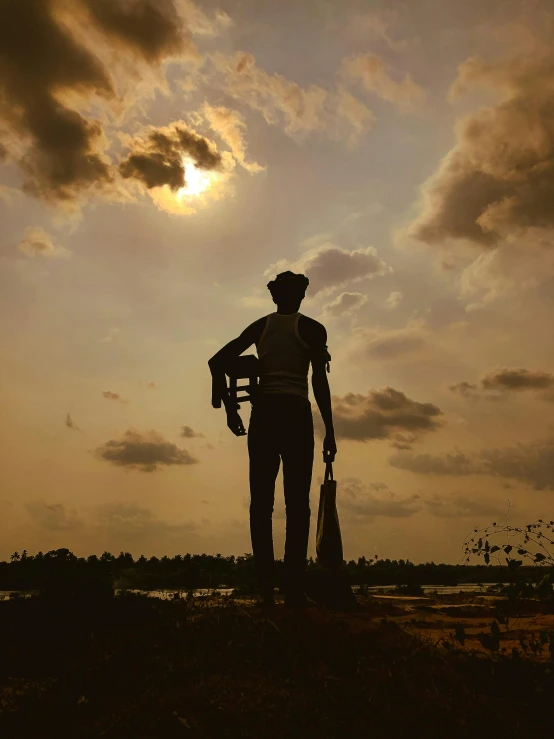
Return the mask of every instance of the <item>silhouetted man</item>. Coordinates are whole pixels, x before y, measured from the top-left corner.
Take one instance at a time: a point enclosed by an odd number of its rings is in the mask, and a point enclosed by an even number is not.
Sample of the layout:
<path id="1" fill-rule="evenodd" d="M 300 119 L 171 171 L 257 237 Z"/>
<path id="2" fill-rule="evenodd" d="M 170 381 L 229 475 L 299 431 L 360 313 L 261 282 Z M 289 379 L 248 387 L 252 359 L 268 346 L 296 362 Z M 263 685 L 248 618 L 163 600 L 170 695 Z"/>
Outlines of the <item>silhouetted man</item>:
<path id="1" fill-rule="evenodd" d="M 230 399 L 226 384 L 225 367 L 252 345 L 256 345 L 259 362 L 259 386 L 253 399 L 248 434 L 248 446 L 250 462 L 250 524 L 253 553 L 259 587 L 265 604 L 273 603 L 274 563 L 272 524 L 276 476 L 282 459 L 286 512 L 286 536 L 284 562 L 285 604 L 300 608 L 308 603 L 303 591 L 310 522 L 309 492 L 311 484 L 314 450 L 314 434 L 311 407 L 308 394 L 308 371 L 312 365 L 312 387 L 326 430 L 323 446 L 324 461 L 334 462 L 336 451 L 329 386 L 326 373 L 330 356 L 327 351 L 327 334 L 323 325 L 298 312 L 309 282 L 305 276 L 288 271 L 278 275 L 268 286 L 277 311 L 253 323 L 238 337 L 222 348 L 209 362 L 216 390 L 225 405 L 228 427 L 237 437 L 245 433 L 236 403 Z"/>

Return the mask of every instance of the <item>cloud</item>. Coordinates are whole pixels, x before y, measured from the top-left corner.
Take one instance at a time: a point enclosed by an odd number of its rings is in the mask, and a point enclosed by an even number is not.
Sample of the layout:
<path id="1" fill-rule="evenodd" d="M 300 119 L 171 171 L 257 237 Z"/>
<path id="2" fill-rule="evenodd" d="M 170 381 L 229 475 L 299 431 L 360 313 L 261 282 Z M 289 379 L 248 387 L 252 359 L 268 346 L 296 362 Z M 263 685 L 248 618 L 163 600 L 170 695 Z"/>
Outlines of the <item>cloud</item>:
<path id="1" fill-rule="evenodd" d="M 526 233 L 518 232 L 508 235 L 502 243 L 479 254 L 477 258 L 463 269 L 459 277 L 460 296 L 469 301 L 465 309 L 468 313 L 485 308 L 495 301 L 512 297 L 534 289 L 543 282 L 551 278 L 554 272 L 554 234 L 531 229 Z"/>
<path id="2" fill-rule="evenodd" d="M 220 35 L 234 24 L 228 13 L 219 9 L 215 10 L 212 19 L 190 0 L 181 0 L 180 6 L 182 9 L 182 13 L 190 29 L 195 35 L 207 37 L 215 37 Z"/>
<path id="3" fill-rule="evenodd" d="M 53 258 L 68 256 L 70 252 L 61 245 L 55 245 L 52 241 L 51 237 L 41 227 L 31 227 L 26 230 L 24 237 L 17 247 L 19 251 L 29 257 L 41 256 Z"/>
<path id="4" fill-rule="evenodd" d="M 120 44 L 127 50 L 143 58 L 150 64 L 159 63 L 166 58 L 187 54 L 196 57 L 197 53 L 188 31 L 183 25 L 176 8 L 174 0 L 135 0 L 131 3 L 120 0 L 81 0 L 84 4 L 91 20 L 100 28 L 113 43 Z"/>
<path id="5" fill-rule="evenodd" d="M 480 399 L 499 400 L 508 397 L 510 393 L 520 393 L 524 391 L 546 391 L 554 389 L 554 375 L 550 373 L 530 370 L 523 368 L 496 368 L 485 375 L 479 380 L 479 385 L 469 383 L 465 381 L 451 386 L 450 391 L 471 399 Z M 550 400 L 552 396 L 548 393 L 544 393 L 543 398 Z"/>
<path id="6" fill-rule="evenodd" d="M 8 132 L 3 142 L 11 157 L 17 161 L 25 176 L 24 191 L 47 201 L 70 204 L 86 193 L 114 192 L 115 173 L 106 152 L 108 141 L 101 120 L 84 115 L 93 106 L 119 105 L 111 72 L 104 53 L 108 48 L 112 64 L 121 67 L 131 53 L 137 63 L 125 67 L 127 76 L 133 71 L 137 77 L 136 64 L 158 65 L 167 58 L 178 55 L 191 56 L 195 53 L 187 31 L 178 18 L 173 0 L 77 0 L 71 4 L 65 0 L 22 0 L 0 3 L 0 124 Z"/>
<path id="7" fill-rule="evenodd" d="M 403 299 L 403 294 L 399 291 L 394 291 L 389 294 L 386 303 L 389 308 L 393 309 L 397 307 L 402 303 Z"/>
<path id="8" fill-rule="evenodd" d="M 373 121 L 373 115 L 362 102 L 341 88 L 336 92 L 331 92 L 317 85 L 311 85 L 305 88 L 278 73 L 270 74 L 258 65 L 253 54 L 241 51 L 229 56 L 218 53 L 212 55 L 213 72 L 216 78 L 213 82 L 233 98 L 244 103 L 254 110 L 261 113 L 269 125 L 282 125 L 286 133 L 297 138 L 316 132 L 325 133 L 333 138 L 341 138 L 341 124 L 348 124 L 355 138 Z"/>
<path id="9" fill-rule="evenodd" d="M 450 389 L 453 393 L 458 394 L 464 397 L 474 399 L 480 397 L 479 392 L 478 386 L 465 381 L 450 386 Z"/>
<path id="10" fill-rule="evenodd" d="M 244 133 L 245 125 L 244 120 L 240 113 L 223 106 L 212 106 L 205 102 L 203 108 L 203 112 L 212 130 L 219 135 L 222 140 L 229 146 L 234 157 L 246 170 L 252 173 L 261 171 L 265 169 L 255 162 L 246 162 L 246 145 L 244 139 Z"/>
<path id="11" fill-rule="evenodd" d="M 531 229 L 552 229 L 554 225 L 554 211 L 551 206 L 554 196 L 554 56 L 551 51 L 547 54 L 527 55 L 504 61 L 491 63 L 477 57 L 471 58 L 462 64 L 451 92 L 453 98 L 474 87 L 486 87 L 502 95 L 501 101 L 478 111 L 459 121 L 456 127 L 457 143 L 443 160 L 437 171 L 423 187 L 424 206 L 421 214 L 411 227 L 411 236 L 428 244 L 441 246 L 449 239 L 461 239 L 485 248 L 500 243 L 507 235 Z"/>
<path id="12" fill-rule="evenodd" d="M 96 449 L 96 456 L 100 459 L 118 466 L 122 466 L 147 472 L 153 472 L 163 466 L 182 465 L 189 465 L 198 462 L 187 451 L 166 440 L 161 434 L 153 430 L 143 432 L 130 428 L 125 432 L 121 438 L 109 440 Z"/>
<path id="13" fill-rule="evenodd" d="M 377 489 L 373 484 L 365 485 L 357 478 L 348 478 L 341 483 L 340 509 L 359 518 L 373 519 L 377 517 L 400 518 L 410 517 L 421 510 L 420 496 L 416 494 L 400 498 L 390 491 L 386 485 L 380 484 Z"/>
<path id="14" fill-rule="evenodd" d="M 390 446 L 399 450 L 404 450 L 411 449 L 412 445 L 416 439 L 415 435 L 411 434 L 401 433 L 396 433 L 391 437 Z"/>
<path id="15" fill-rule="evenodd" d="M 481 379 L 482 386 L 486 389 L 497 389 L 510 391 L 533 390 L 540 390 L 552 388 L 554 385 L 554 375 L 549 373 L 529 370 L 522 368 L 499 368 L 490 372 Z"/>
<path id="16" fill-rule="evenodd" d="M 195 431 L 189 426 L 181 426 L 181 432 L 179 435 L 184 438 L 204 438 L 204 434 Z"/>
<path id="17" fill-rule="evenodd" d="M 434 475 L 449 475 L 462 476 L 471 474 L 475 474 L 477 470 L 474 459 L 462 452 L 449 453 L 437 456 L 428 454 L 421 454 L 415 455 L 412 453 L 403 451 L 393 456 L 389 461 L 393 467 L 421 474 Z"/>
<path id="18" fill-rule="evenodd" d="M 387 47 L 395 51 L 401 50 L 407 46 L 407 42 L 403 40 L 395 40 L 391 37 L 390 30 L 398 22 L 398 14 L 394 11 L 388 11 L 379 13 L 369 12 L 355 13 L 350 17 L 349 26 L 350 31 L 358 35 L 362 35 L 365 39 L 369 36 L 385 43 Z"/>
<path id="19" fill-rule="evenodd" d="M 150 510 L 133 503 L 122 503 L 116 502 L 97 507 L 95 514 L 96 522 L 104 529 L 124 535 L 143 535 L 156 533 L 160 536 L 171 534 L 193 532 L 197 530 L 197 525 L 193 522 L 186 522 L 179 524 L 174 524 L 161 520 Z"/>
<path id="20" fill-rule="evenodd" d="M 428 358 L 432 356 L 434 348 L 429 339 L 428 333 L 422 324 L 415 322 L 403 328 L 383 331 L 362 327 L 357 327 L 352 334 L 346 349 L 348 355 L 355 360 L 361 359 L 384 362 L 401 360 L 405 362 Z"/>
<path id="21" fill-rule="evenodd" d="M 502 512 L 498 505 L 461 494 L 454 495 L 456 496 L 445 498 L 446 497 L 436 495 L 423 500 L 424 505 L 428 513 L 439 518 L 457 518 L 496 517 Z"/>
<path id="22" fill-rule="evenodd" d="M 363 441 L 393 438 L 399 433 L 408 432 L 409 437 L 402 437 L 402 441 L 407 444 L 422 433 L 437 430 L 442 424 L 442 412 L 437 406 L 430 403 L 421 403 L 408 398 L 405 394 L 390 387 L 386 387 L 379 390 L 370 391 L 365 395 L 350 393 L 341 397 L 333 396 L 333 413 L 336 438 Z M 316 415 L 316 428 L 322 434 L 322 423 Z"/>
<path id="23" fill-rule="evenodd" d="M 363 133 L 369 129 L 375 120 L 375 116 L 368 107 L 346 89 L 339 88 L 336 109 L 339 119 L 342 118 L 349 124 L 352 130 L 348 139 L 351 143 L 355 144 Z"/>
<path id="24" fill-rule="evenodd" d="M 123 403 L 128 403 L 128 400 L 124 399 L 120 394 L 110 391 L 103 391 L 102 393 L 103 397 L 109 400 L 117 401 Z"/>
<path id="25" fill-rule="evenodd" d="M 77 515 L 76 511 L 66 508 L 64 504 L 48 504 L 42 501 L 33 501 L 25 504 L 26 511 L 36 524 L 42 528 L 53 531 L 66 531 L 81 527 L 83 522 Z"/>
<path id="26" fill-rule="evenodd" d="M 329 314 L 335 317 L 339 317 L 345 315 L 352 315 L 364 305 L 367 301 L 367 296 L 360 293 L 343 292 L 332 301 L 324 306 L 324 311 Z"/>
<path id="27" fill-rule="evenodd" d="M 65 420 L 65 425 L 70 429 L 75 430 L 79 430 L 79 427 L 75 425 L 75 424 L 72 419 L 70 413 L 67 413 Z"/>
<path id="28" fill-rule="evenodd" d="M 481 458 L 486 466 L 487 474 L 517 480 L 531 485 L 538 490 L 549 489 L 554 491 L 554 438 L 505 448 L 485 450 L 480 453 Z"/>
<path id="29" fill-rule="evenodd" d="M 139 181 L 148 189 L 160 187 L 166 185 L 174 192 L 185 186 L 187 164 L 185 159 L 187 155 L 197 168 L 207 170 L 215 169 L 221 166 L 222 159 L 214 144 L 187 127 L 182 120 L 165 127 L 151 127 L 145 138 L 137 137 L 133 142 L 132 152 L 118 165 L 121 175 L 126 179 L 133 178 Z"/>
<path id="30" fill-rule="evenodd" d="M 389 65 L 380 57 L 372 53 L 353 55 L 343 59 L 340 72 L 343 78 L 357 82 L 367 91 L 376 95 L 382 99 L 395 105 L 400 109 L 406 112 L 414 110 L 424 99 L 425 93 L 422 87 L 415 83 L 410 74 L 405 74 L 403 80 L 397 81 L 389 74 Z"/>
<path id="31" fill-rule="evenodd" d="M 449 454 L 435 456 L 427 454 L 415 455 L 408 452 L 400 452 L 389 460 L 393 467 L 414 472 L 418 474 L 463 476 L 473 474 L 486 475 L 516 480 L 530 485 L 537 490 L 549 489 L 554 490 L 554 438 L 497 449 L 486 449 L 474 454 L 469 455 L 459 451 Z"/>
<path id="32" fill-rule="evenodd" d="M 289 269 L 295 272 L 304 273 L 310 280 L 308 291 L 310 296 L 314 296 L 320 292 L 342 287 L 349 283 L 354 283 L 364 279 L 384 275 L 392 272 L 392 268 L 387 265 L 378 255 L 377 251 L 372 247 L 360 248 L 352 251 L 327 243 L 307 251 L 294 264 L 284 259 L 271 266 L 265 271 L 264 276 L 272 276 L 278 273 Z"/>

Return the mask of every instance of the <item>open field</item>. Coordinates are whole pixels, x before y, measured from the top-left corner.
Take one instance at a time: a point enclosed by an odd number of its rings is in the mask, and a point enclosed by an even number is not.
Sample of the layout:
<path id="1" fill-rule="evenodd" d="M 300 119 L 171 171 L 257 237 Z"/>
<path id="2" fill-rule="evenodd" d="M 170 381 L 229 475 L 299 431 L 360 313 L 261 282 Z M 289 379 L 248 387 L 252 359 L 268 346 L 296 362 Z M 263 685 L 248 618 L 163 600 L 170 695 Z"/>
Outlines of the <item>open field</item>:
<path id="1" fill-rule="evenodd" d="M 454 625 L 463 623 L 468 634 L 487 631 L 495 615 L 508 608 L 506 601 L 464 594 L 431 598 L 359 597 L 356 611 L 336 614 L 320 606 L 296 613 L 279 604 L 266 613 L 248 599 L 223 598 L 168 601 L 130 595 L 91 601 L 38 598 L 0 602 L 0 624 L 4 638 L 0 647 L 1 736 L 10 738 L 125 737 L 317 737 L 323 739 L 347 736 L 508 737 L 551 736 L 554 726 L 550 703 L 554 682 L 547 644 L 539 657 L 511 657 L 511 647 L 523 632 L 551 629 L 554 618 L 538 601 L 514 608 L 499 642 L 508 651 L 492 654 L 470 637 L 463 649 L 441 647 L 441 639 L 453 640 Z"/>

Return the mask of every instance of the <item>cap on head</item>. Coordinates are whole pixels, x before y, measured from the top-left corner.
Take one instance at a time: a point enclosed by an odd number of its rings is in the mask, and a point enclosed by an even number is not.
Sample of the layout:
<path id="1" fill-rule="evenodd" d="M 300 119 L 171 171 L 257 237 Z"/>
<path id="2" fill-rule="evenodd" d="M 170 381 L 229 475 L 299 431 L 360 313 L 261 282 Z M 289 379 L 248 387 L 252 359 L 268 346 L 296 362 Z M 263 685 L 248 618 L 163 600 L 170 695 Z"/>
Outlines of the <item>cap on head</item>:
<path id="1" fill-rule="evenodd" d="M 285 301 L 301 301 L 304 297 L 307 288 L 309 284 L 309 280 L 305 275 L 294 273 L 291 271 L 286 271 L 277 275 L 275 279 L 269 282 L 267 286 L 275 303 Z"/>

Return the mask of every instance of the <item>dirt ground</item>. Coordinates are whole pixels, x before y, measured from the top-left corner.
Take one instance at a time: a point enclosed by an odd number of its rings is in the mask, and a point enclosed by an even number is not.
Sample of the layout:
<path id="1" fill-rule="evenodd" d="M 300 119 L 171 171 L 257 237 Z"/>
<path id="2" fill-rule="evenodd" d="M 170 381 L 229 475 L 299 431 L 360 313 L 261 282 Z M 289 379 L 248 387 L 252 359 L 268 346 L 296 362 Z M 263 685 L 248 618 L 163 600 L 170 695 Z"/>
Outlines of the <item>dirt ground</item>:
<path id="1" fill-rule="evenodd" d="M 553 618 L 540 603 L 524 604 L 515 609 L 499 599 L 465 595 L 417 598 L 386 596 L 358 597 L 356 610 L 336 613 L 319 605 L 296 613 L 280 603 L 265 611 L 248 599 L 221 598 L 167 601 L 139 596 L 118 597 L 101 604 L 49 601 L 39 598 L 0 604 L 0 737 L 8 739 L 86 739 L 105 736 L 114 739 L 212 738 L 317 739 L 426 736 L 434 739 L 475 737 L 553 737 L 554 719 L 550 707 L 554 681 L 546 648 L 539 658 L 514 658 L 484 651 L 479 641 L 470 637 L 462 648 L 444 648 L 444 639 L 454 643 L 455 624 L 463 624 L 468 634 L 489 630 L 494 617 L 511 610 L 507 624 L 500 624 L 502 647 L 507 647 L 521 635 L 551 628 Z"/>
<path id="2" fill-rule="evenodd" d="M 387 595 L 373 596 L 374 600 L 381 604 L 388 620 L 397 624 L 404 630 L 436 645 L 440 645 L 444 639 L 453 640 L 456 624 L 463 625 L 467 638 L 463 646 L 457 643 L 457 647 L 469 651 L 488 652 L 476 636 L 484 631 L 490 631 L 491 622 L 499 616 L 504 623 L 499 623 L 501 650 L 511 653 L 513 648 L 521 649 L 521 639 L 527 642 L 539 637 L 540 633 L 554 631 L 554 604 L 531 600 L 523 601 L 513 605 L 501 597 L 465 593 L 457 595 L 418 597 L 392 596 Z M 551 655 L 546 643 L 542 649 L 534 658 L 549 660 Z"/>

